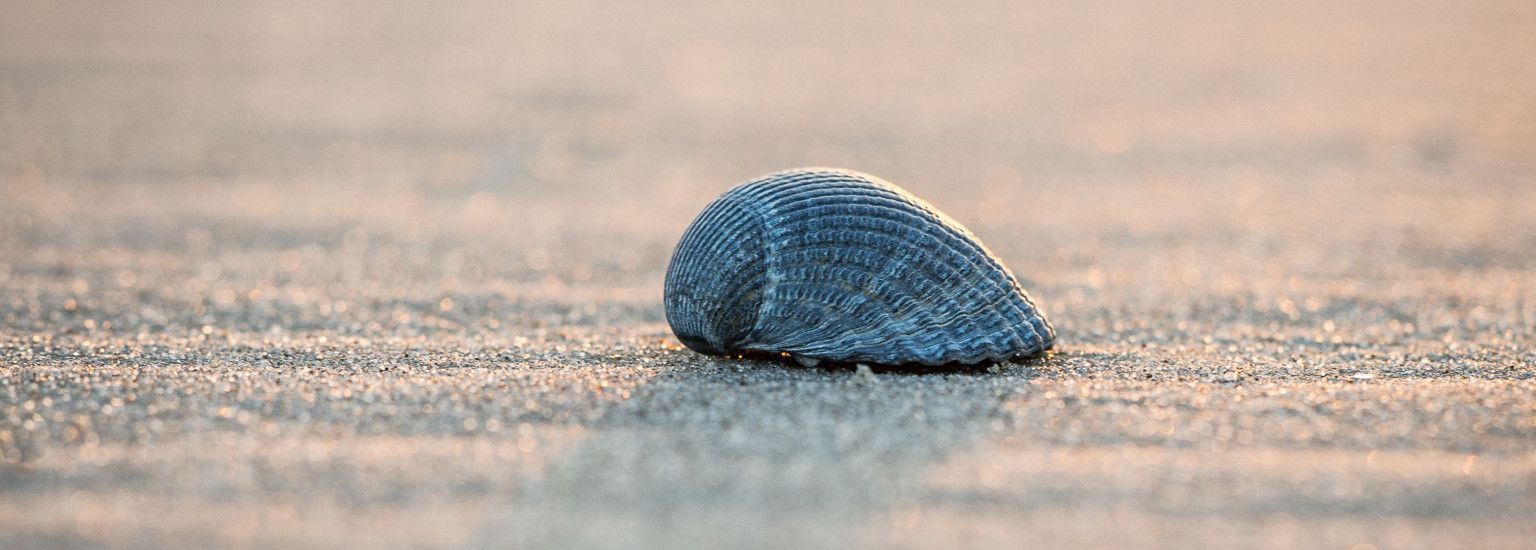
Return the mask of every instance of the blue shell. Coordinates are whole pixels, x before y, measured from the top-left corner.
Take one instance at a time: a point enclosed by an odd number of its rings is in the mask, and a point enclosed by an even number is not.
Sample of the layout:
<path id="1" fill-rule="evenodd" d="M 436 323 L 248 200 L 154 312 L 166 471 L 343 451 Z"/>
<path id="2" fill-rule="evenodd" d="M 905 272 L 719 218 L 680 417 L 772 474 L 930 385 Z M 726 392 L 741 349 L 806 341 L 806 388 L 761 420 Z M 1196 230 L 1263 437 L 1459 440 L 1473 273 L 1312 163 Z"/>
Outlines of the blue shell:
<path id="1" fill-rule="evenodd" d="M 1053 347 L 1054 329 L 1008 269 L 963 226 L 898 186 L 870 175 L 846 170 L 813 168 L 779 172 L 736 186 L 710 204 L 686 230 L 668 266 L 664 293 L 667 318 L 674 333 L 687 348 L 710 355 L 747 351 L 789 353 L 809 363 L 818 360 L 888 364 L 971 364 L 1034 355 Z"/>

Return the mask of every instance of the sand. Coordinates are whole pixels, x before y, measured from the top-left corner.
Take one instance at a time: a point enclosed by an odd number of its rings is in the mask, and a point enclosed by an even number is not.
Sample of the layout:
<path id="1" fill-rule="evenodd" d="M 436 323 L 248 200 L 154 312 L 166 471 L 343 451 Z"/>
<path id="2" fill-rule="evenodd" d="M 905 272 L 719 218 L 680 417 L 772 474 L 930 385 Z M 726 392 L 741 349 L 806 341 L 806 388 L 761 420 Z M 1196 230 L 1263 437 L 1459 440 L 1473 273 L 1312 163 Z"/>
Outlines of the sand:
<path id="1" fill-rule="evenodd" d="M 998 547 L 1529 548 L 1536 544 L 1536 68 L 1536 10 L 1527 2 L 1307 2 L 1238 6 L 1225 2 L 926 5 L 796 2 L 749 8 L 714 4 L 222 2 L 177 1 L 140 5 L 13 1 L 0 29 L 0 547 Z M 672 245 L 693 215 L 730 184 L 802 164 L 848 166 L 898 182 L 969 226 L 1022 278 L 1060 332 L 1054 355 L 990 369 L 931 371 L 822 367 L 698 356 L 673 340 L 661 310 L 661 280 Z"/>

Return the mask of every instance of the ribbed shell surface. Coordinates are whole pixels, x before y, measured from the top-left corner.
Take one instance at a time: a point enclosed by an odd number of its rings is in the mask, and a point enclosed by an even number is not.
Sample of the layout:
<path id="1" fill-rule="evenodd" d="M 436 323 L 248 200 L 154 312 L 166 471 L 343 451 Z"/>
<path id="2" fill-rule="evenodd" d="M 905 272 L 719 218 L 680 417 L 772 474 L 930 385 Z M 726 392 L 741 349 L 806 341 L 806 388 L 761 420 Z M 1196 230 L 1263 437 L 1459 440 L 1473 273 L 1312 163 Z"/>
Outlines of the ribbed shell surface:
<path id="1" fill-rule="evenodd" d="M 838 169 L 800 169 L 772 174 L 737 186 L 711 203 L 684 232 L 668 268 L 664 292 L 667 318 L 675 334 L 688 348 L 711 355 L 740 351 L 784 352 L 807 358 L 887 364 L 968 364 L 1033 355 L 1051 348 L 1055 332 L 1010 271 L 963 226 L 894 184 L 866 174 Z"/>

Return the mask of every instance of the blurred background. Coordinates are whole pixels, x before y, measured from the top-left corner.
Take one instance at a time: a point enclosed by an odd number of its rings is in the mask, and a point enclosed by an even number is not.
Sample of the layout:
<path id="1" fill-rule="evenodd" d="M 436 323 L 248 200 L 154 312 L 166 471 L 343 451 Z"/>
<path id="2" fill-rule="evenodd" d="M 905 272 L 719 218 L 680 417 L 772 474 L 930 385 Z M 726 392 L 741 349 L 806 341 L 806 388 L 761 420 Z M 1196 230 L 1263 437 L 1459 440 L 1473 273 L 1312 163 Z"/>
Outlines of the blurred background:
<path id="1" fill-rule="evenodd" d="M 651 272 L 685 221 L 719 190 L 761 173 L 802 165 L 845 166 L 881 175 L 933 200 L 1024 264 L 1070 248 L 1085 217 L 1134 239 L 1156 239 L 1192 225 L 1223 230 L 1187 241 L 1263 236 L 1282 224 L 1306 223 L 1318 240 L 1403 247 L 1401 239 L 1430 241 L 1420 253 L 1445 256 L 1531 254 L 1530 234 L 1493 229 L 1530 223 L 1515 208 L 1528 196 L 1536 158 L 1536 8 L 1528 2 L 1023 2 L 779 2 L 774 4 L 554 2 L 12 2 L 0 24 L 0 158 L 10 224 L 47 224 L 51 212 L 99 220 L 139 200 L 177 211 L 202 210 L 204 224 L 152 215 L 135 223 L 324 229 L 360 219 L 419 237 L 459 229 L 497 240 L 510 231 L 540 241 L 574 233 L 637 241 L 618 262 L 643 262 Z M 1407 203 L 1435 199 L 1447 223 L 1485 226 L 1452 243 Z M 1382 205 L 1375 228 L 1390 235 L 1360 235 L 1352 216 L 1363 203 Z M 541 207 L 575 197 L 581 206 Z"/>
<path id="2" fill-rule="evenodd" d="M 737 4 L 566 2 L 11 2 L 0 22 L 0 146 L 5 244 L 14 255 L 42 244 L 135 249 L 154 239 L 231 252 L 261 264 L 303 246 L 388 245 L 400 253 L 348 268 L 387 278 L 403 265 L 440 272 L 454 288 L 518 280 L 580 287 L 553 297 L 589 301 L 582 287 L 654 303 L 669 246 L 692 215 L 721 190 L 762 173 L 801 165 L 843 165 L 902 184 L 971 226 L 1025 278 L 1155 283 L 1157 277 L 1271 279 L 1301 272 L 1427 266 L 1529 265 L 1536 251 L 1531 215 L 1536 154 L 1536 6 L 1523 1 L 1437 2 L 873 2 Z M 1152 261 L 1188 265 L 1191 273 L 1118 261 L 1117 248 L 1164 244 Z M 1311 261 L 1266 266 L 1262 251 L 1291 246 Z"/>
<path id="3" fill-rule="evenodd" d="M 4 0 L 0 10 L 0 397 L 0 513 L 22 543 L 217 542 L 443 544 L 489 525 L 482 543 L 532 525 L 558 543 L 581 531 L 602 544 L 887 545 L 1030 540 L 1203 546 L 1246 536 L 1289 547 L 1315 540 L 1450 547 L 1498 534 L 1488 545 L 1521 546 L 1533 500 L 1531 373 L 1536 304 L 1536 1 L 782 1 L 778 2 L 422 1 Z M 782 369 L 726 371 L 678 348 L 663 320 L 660 283 L 671 248 L 691 218 L 725 188 L 764 173 L 804 165 L 852 167 L 899 183 L 968 225 L 1020 276 L 1061 332 L 1057 358 L 990 377 L 913 377 L 879 391 L 843 386 L 844 373 Z M 555 510 L 508 524 L 507 510 Z M 1391 470 L 1362 470 L 1379 448 Z M 562 465 L 546 476 L 506 464 Z"/>

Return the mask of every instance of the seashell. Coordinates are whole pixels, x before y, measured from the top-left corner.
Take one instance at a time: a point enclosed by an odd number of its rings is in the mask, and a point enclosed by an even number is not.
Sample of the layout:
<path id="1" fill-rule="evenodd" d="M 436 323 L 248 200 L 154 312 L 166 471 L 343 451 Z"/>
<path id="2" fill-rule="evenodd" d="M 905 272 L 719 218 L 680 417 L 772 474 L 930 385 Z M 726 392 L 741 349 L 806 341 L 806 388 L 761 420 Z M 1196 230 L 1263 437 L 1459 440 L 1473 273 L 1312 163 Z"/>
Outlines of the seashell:
<path id="1" fill-rule="evenodd" d="M 706 354 L 761 352 L 785 354 L 808 366 L 820 361 L 934 365 L 999 361 L 1038 354 L 1053 347 L 1054 329 L 1011 272 L 962 225 L 898 186 L 870 175 L 842 169 L 809 168 L 779 172 L 741 184 L 723 194 L 703 210 L 684 233 L 668 265 L 664 293 L 667 319 L 675 335 L 688 348 Z"/>

